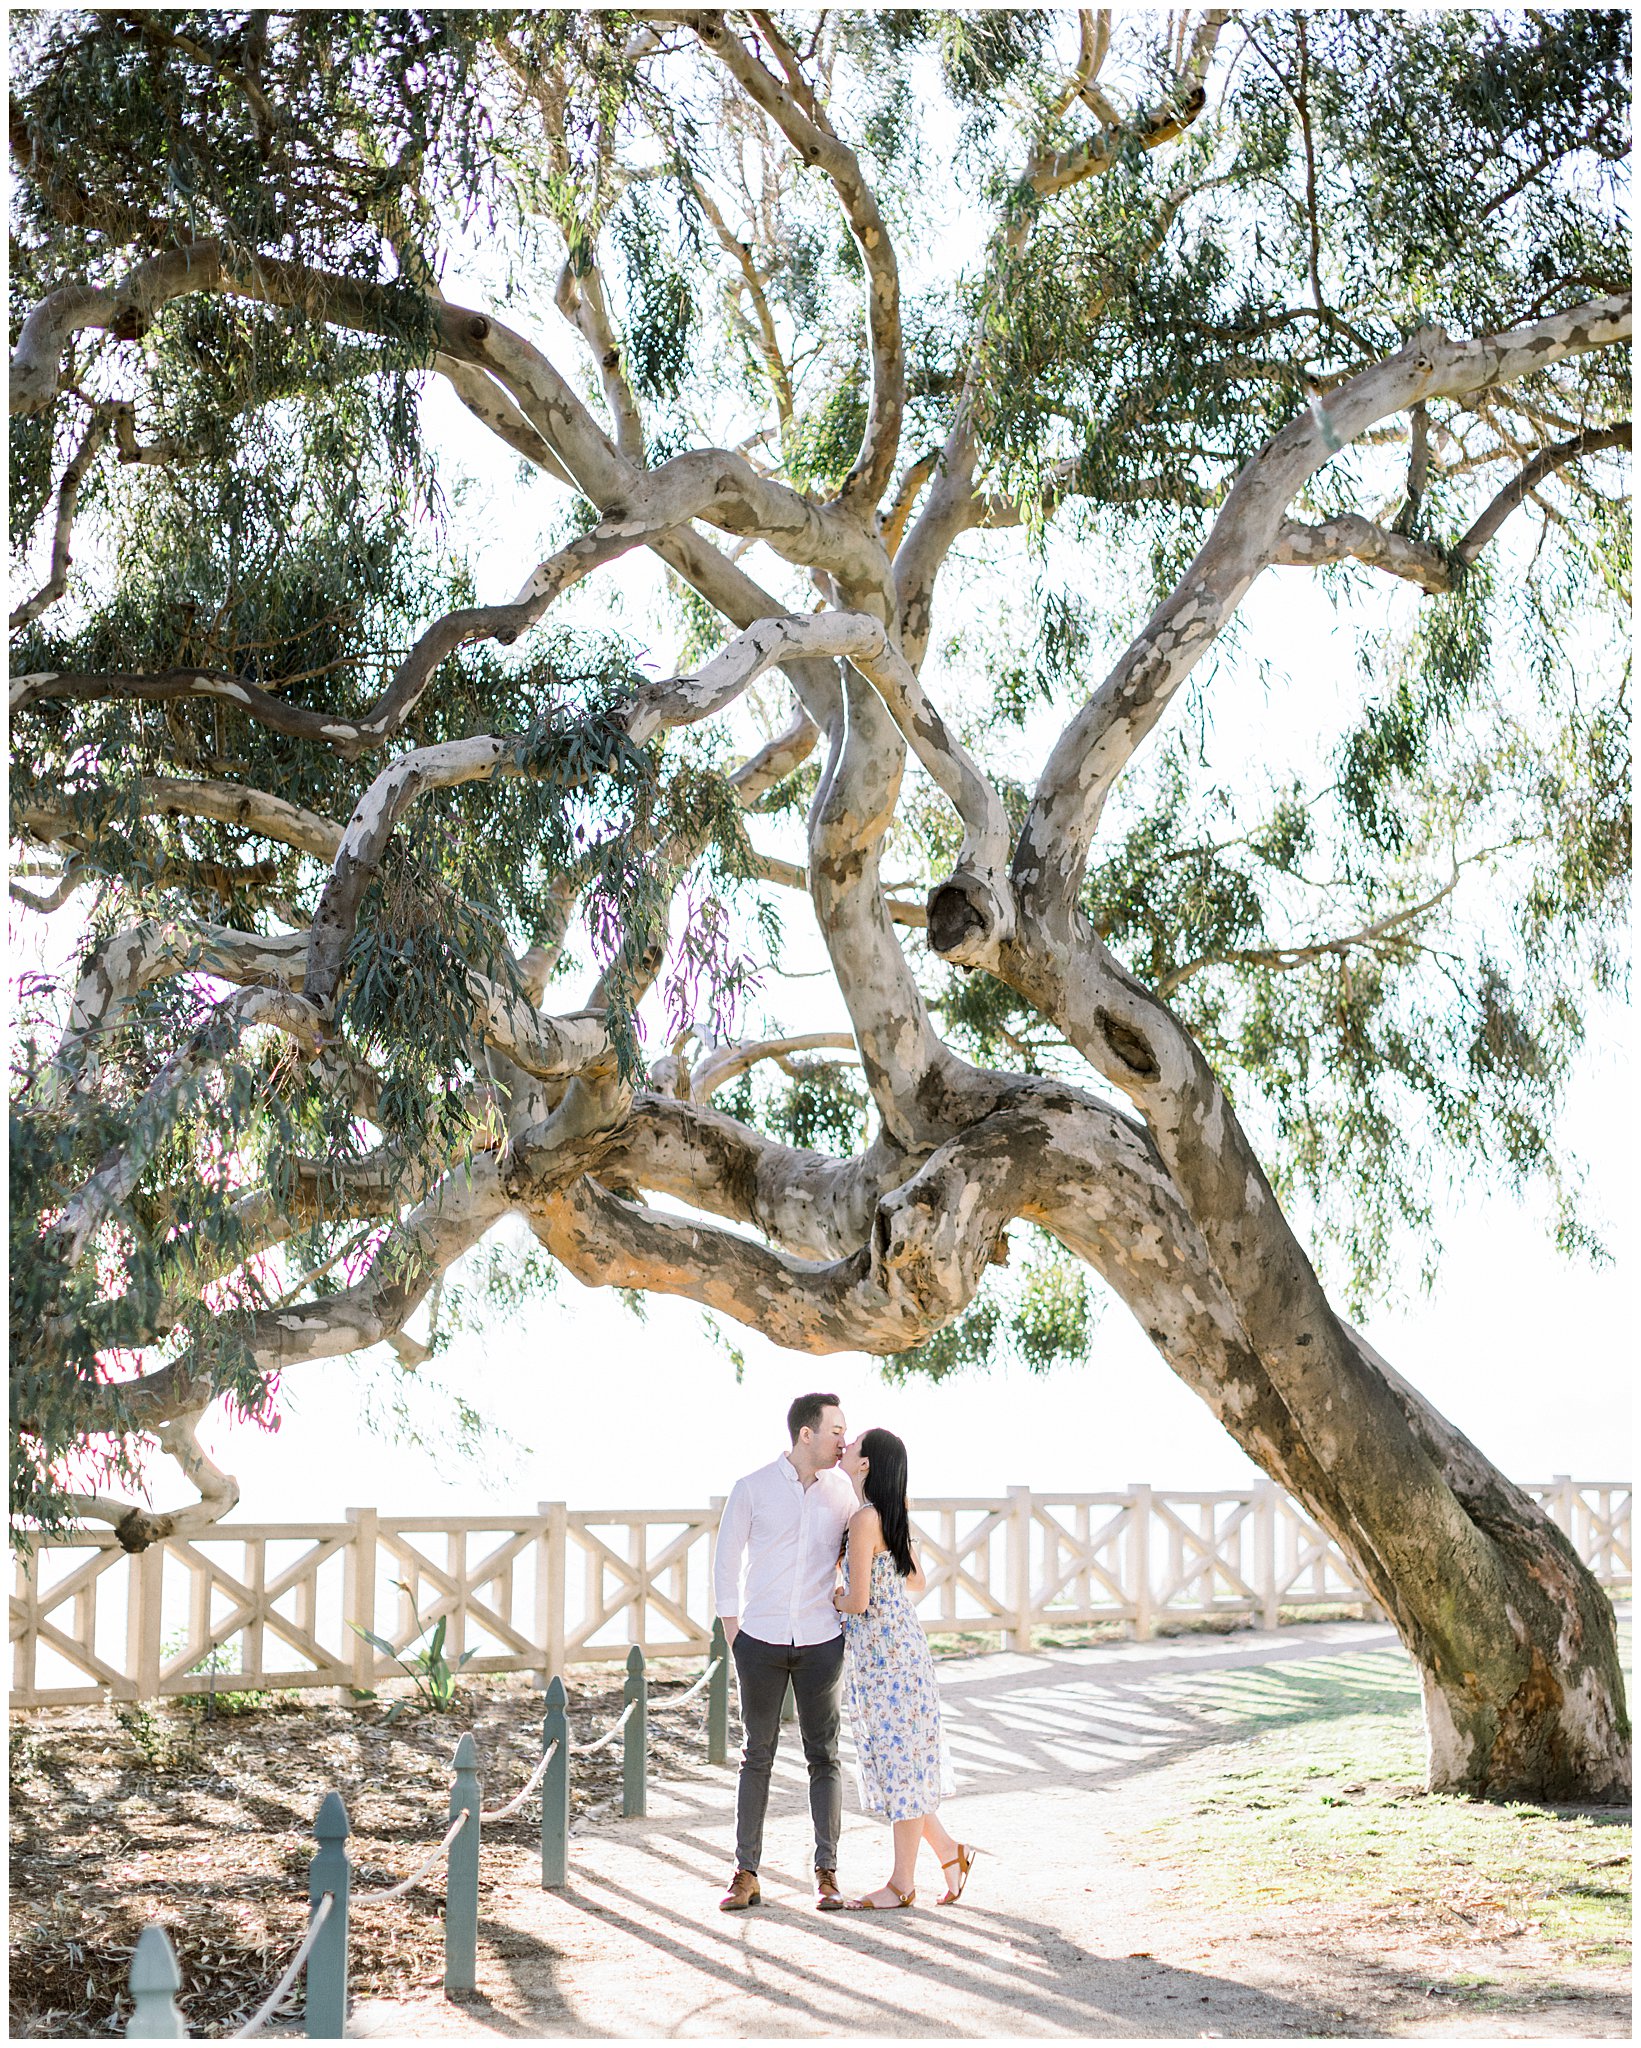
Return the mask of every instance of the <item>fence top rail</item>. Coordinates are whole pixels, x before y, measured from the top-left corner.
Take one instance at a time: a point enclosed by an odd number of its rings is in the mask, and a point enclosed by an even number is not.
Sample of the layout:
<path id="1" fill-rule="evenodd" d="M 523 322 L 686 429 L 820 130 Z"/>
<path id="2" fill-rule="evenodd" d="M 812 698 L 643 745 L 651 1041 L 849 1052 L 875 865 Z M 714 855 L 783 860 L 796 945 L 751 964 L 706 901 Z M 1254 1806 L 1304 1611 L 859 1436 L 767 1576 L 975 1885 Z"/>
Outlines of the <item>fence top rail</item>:
<path id="1" fill-rule="evenodd" d="M 197 1546 L 206 1544 L 251 1541 L 347 1542 L 353 1537 L 356 1525 L 346 1522 L 245 1523 L 225 1520 L 179 1538 L 167 1539 L 162 1548 L 173 1549 L 179 1545 Z M 114 1531 L 81 1526 L 48 1535 L 36 1533 L 33 1540 L 34 1551 L 73 1549 L 117 1550 L 122 1547 Z M 26 1563 L 26 1553 L 18 1561 Z"/>
<path id="2" fill-rule="evenodd" d="M 635 1509 L 618 1508 L 605 1510 L 581 1509 L 568 1511 L 568 1523 L 572 1530 L 587 1528 L 591 1525 L 699 1525 L 705 1527 L 716 1523 L 720 1510 L 709 1505 L 697 1504 L 691 1507 Z"/>
<path id="3" fill-rule="evenodd" d="M 1131 1492 L 1076 1493 L 1067 1491 L 1041 1492 L 1034 1490 L 1029 1494 L 1033 1508 L 1053 1509 L 1065 1507 L 1100 1506 L 1122 1507 L 1132 1505 L 1137 1497 Z M 1153 1498 L 1179 1498 L 1175 1494 L 1159 1495 L 1154 1493 Z"/>
<path id="4" fill-rule="evenodd" d="M 1559 1493 L 1565 1485 L 1570 1485 L 1575 1494 L 1594 1491 L 1631 1493 L 1633 1488 L 1633 1481 L 1573 1480 L 1521 1482 L 1522 1490 L 1531 1493 Z"/>
<path id="5" fill-rule="evenodd" d="M 1156 1488 L 1151 1489 L 1152 1504 L 1226 1505 L 1253 1505 L 1261 1498 L 1261 1488 L 1251 1486 L 1246 1488 L 1226 1490 L 1183 1490 Z"/>
<path id="6" fill-rule="evenodd" d="M 549 1525 L 549 1517 L 536 1513 L 509 1513 L 500 1511 L 491 1515 L 443 1515 L 433 1512 L 416 1515 L 377 1515 L 377 1531 L 380 1536 L 402 1536 L 418 1534 L 473 1533 L 526 1536 L 545 1532 Z M 347 1524 L 350 1531 L 357 1525 Z"/>
<path id="7" fill-rule="evenodd" d="M 534 1513 L 444 1514 L 435 1511 L 397 1516 L 353 1507 L 348 1516 L 375 1513 L 377 1533 L 388 1538 L 460 1533 L 523 1537 L 544 1536 L 560 1514 L 573 1535 L 604 1527 L 665 1526 L 710 1530 L 717 1522 L 721 1507 L 711 1504 L 672 1508 L 566 1509 L 563 1503 L 551 1503 Z M 1122 1507 L 1136 1502 L 1136 1489 L 1093 1491 L 1022 1488 L 1017 1494 L 915 1496 L 908 1505 L 914 1518 L 946 1513 L 1009 1515 L 1019 1498 L 1028 1498 L 1032 1509 Z M 243 1522 L 225 1519 L 186 1538 L 189 1547 L 245 1542 L 351 1543 L 360 1531 L 357 1519 Z M 1258 1481 L 1239 1489 L 1194 1490 L 1145 1487 L 1153 1505 L 1251 1505 L 1266 1494 L 1289 1513 L 1305 1514 L 1303 1507 L 1270 1481 Z M 17 1559 L 26 1570 L 30 1554 L 61 1550 L 116 1551 L 121 1547 L 113 1529 L 80 1525 L 54 1533 L 32 1532 L 32 1548 Z M 1633 1497 L 1633 1481 L 1557 1478 L 1519 1483 L 1526 1494 L 1559 1498 L 1569 1489 L 1574 1499 L 1587 1495 L 1617 1496 L 1616 1506 Z"/>

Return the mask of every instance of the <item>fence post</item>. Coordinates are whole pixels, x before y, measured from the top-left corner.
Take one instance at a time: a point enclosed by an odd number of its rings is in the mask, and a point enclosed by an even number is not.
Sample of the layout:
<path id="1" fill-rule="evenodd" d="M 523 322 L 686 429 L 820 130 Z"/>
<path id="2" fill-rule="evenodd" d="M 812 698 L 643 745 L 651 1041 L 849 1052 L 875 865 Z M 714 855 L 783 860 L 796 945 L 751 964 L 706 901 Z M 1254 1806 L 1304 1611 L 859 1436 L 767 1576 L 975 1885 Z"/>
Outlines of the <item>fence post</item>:
<path id="1" fill-rule="evenodd" d="M 624 1731 L 623 1817 L 643 1817 L 647 1811 L 646 1786 L 647 1736 L 647 1685 L 644 1655 L 640 1645 L 634 1644 L 628 1653 L 624 1703 L 637 1706 Z"/>
<path id="2" fill-rule="evenodd" d="M 709 1656 L 718 1666 L 708 1682 L 708 1764 L 722 1765 L 727 1762 L 728 1738 L 729 1662 L 730 1655 L 721 1618 L 714 1617 Z"/>
<path id="3" fill-rule="evenodd" d="M 1010 1485 L 1007 1489 L 1010 1505 L 1006 1544 L 1006 1565 L 1011 1626 L 1007 1634 L 1008 1648 L 1026 1652 L 1031 1650 L 1032 1623 L 1030 1574 L 1031 1512 L 1031 1491 L 1030 1487 Z"/>
<path id="4" fill-rule="evenodd" d="M 128 1975 L 133 2002 L 133 2013 L 125 2032 L 126 2038 L 188 2038 L 187 2028 L 173 2001 L 181 1983 L 180 1970 L 172 1947 L 162 1927 L 153 1922 L 144 1928 L 135 1947 Z"/>
<path id="5" fill-rule="evenodd" d="M 1128 1488 L 1131 1504 L 1129 1556 L 1134 1592 L 1133 1638 L 1138 1641 L 1150 1640 L 1153 1632 L 1152 1597 L 1150 1569 L 1150 1534 L 1152 1489 L 1149 1485 L 1135 1483 Z"/>
<path id="6" fill-rule="evenodd" d="M 1268 1630 L 1279 1626 L 1279 1609 L 1276 1572 L 1276 1521 L 1278 1508 L 1276 1488 L 1268 1478 L 1262 1478 L 1256 1483 L 1254 1504 L 1255 1570 L 1255 1588 L 1259 1601 L 1261 1627 Z"/>
<path id="7" fill-rule="evenodd" d="M 310 1952 L 305 1970 L 304 2034 L 309 2038 L 344 2039 L 347 2002 L 350 1863 L 344 1846 L 350 1827 L 341 1797 L 333 1789 L 322 1801 L 314 1827 L 319 1846 L 310 1866 L 310 1916 L 326 1893 L 333 1895 L 334 1905 Z"/>
<path id="8" fill-rule="evenodd" d="M 448 1853 L 445 1920 L 445 1991 L 470 1991 L 476 1989 L 476 1947 L 478 1914 L 481 1792 L 474 1738 L 470 1732 L 462 1734 L 454 1754 L 454 1779 L 450 1797 L 449 1818 L 453 1823 L 464 1810 L 468 1819 L 450 1845 Z"/>
<path id="9" fill-rule="evenodd" d="M 1567 1538 L 1576 1545 L 1574 1519 L 1575 1490 L 1571 1475 L 1558 1473 L 1553 1475 L 1553 1493 L 1551 1502 L 1547 1503 L 1551 1515 Z"/>
<path id="10" fill-rule="evenodd" d="M 565 1502 L 539 1501 L 537 1513 L 547 1518 L 537 1562 L 537 1637 L 543 1650 L 543 1683 L 563 1674 L 565 1659 L 567 1531 L 568 1510 Z"/>
<path id="11" fill-rule="evenodd" d="M 568 1880 L 568 1860 L 570 1736 L 566 1708 L 567 1698 L 563 1678 L 555 1673 L 548 1681 L 543 1729 L 544 1750 L 554 1744 L 558 1745 L 547 1766 L 541 1789 L 541 1859 L 543 1888 L 564 1886 Z"/>
<path id="12" fill-rule="evenodd" d="M 159 1697 L 160 1686 L 164 1546 L 158 1542 L 131 1556 L 128 1592 L 127 1641 L 127 1668 L 134 1685 L 133 1698 L 141 1702 Z"/>
<path id="13" fill-rule="evenodd" d="M 352 1647 L 352 1685 L 360 1691 L 373 1689 L 377 1653 L 358 1630 L 376 1632 L 376 1595 L 378 1512 L 375 1508 L 346 1508 L 345 1517 L 353 1531 L 346 1566 L 344 1594 L 344 1617 Z"/>

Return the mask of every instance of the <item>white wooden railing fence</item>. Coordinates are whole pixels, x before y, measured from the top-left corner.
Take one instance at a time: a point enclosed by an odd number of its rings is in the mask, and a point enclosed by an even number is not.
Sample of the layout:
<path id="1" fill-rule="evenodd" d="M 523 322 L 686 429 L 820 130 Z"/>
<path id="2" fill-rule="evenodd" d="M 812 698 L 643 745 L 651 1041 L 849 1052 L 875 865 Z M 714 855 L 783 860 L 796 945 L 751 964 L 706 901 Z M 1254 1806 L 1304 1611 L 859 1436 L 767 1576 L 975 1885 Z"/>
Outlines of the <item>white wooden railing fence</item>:
<path id="1" fill-rule="evenodd" d="M 19 1566 L 11 1611 L 15 1708 L 235 1690 L 378 1685 L 399 1673 L 358 1631 L 365 1628 L 403 1648 L 440 1615 L 448 1616 L 445 1653 L 452 1666 L 470 1649 L 467 1672 L 533 1672 L 542 1683 L 574 1662 L 621 1662 L 635 1642 L 649 1658 L 698 1658 L 708 1649 L 712 1617 L 710 1566 L 721 1501 L 700 1509 L 581 1511 L 546 1502 L 533 1514 L 390 1516 L 356 1507 L 337 1523 L 231 1523 L 129 1556 L 106 1529 L 41 1542 Z M 1114 1621 L 1144 1639 L 1162 1619 L 1246 1615 L 1272 1627 L 1284 1609 L 1373 1605 L 1330 1540 L 1284 1491 L 1265 1483 L 1250 1491 L 1043 1493 L 1012 1486 L 1003 1496 L 921 1499 L 913 1510 L 929 1584 L 920 1608 L 927 1627 L 1027 1646 L 1032 1628 Z M 1543 1502 L 1603 1585 L 1615 1592 L 1630 1587 L 1630 1486 L 1557 1479 L 1526 1489 Z"/>

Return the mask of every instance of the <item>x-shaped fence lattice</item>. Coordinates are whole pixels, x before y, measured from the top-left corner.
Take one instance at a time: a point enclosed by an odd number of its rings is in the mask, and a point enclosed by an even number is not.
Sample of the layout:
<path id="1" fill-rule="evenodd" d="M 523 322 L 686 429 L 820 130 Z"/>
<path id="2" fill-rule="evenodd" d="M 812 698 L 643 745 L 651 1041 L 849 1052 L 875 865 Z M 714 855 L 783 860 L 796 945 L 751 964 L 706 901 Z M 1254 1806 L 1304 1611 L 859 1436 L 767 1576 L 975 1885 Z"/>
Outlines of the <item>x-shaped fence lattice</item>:
<path id="1" fill-rule="evenodd" d="M 709 1551 L 716 1527 L 716 1514 L 683 1510 L 627 1516 L 571 1515 L 568 1520 L 567 1538 L 583 1551 L 585 1562 L 584 1610 L 578 1622 L 566 1630 L 565 1657 L 625 1657 L 627 1644 L 599 1644 L 596 1638 L 618 1620 L 626 1620 L 629 1641 L 645 1643 L 649 1656 L 694 1655 L 710 1644 L 710 1622 L 691 1615 L 688 1603 L 689 1570 L 696 1547 Z M 653 1614 L 676 1630 L 675 1639 L 656 1641 L 649 1630 Z M 625 1556 L 597 1528 L 626 1530 L 628 1548 Z M 675 1531 L 653 1555 L 649 1545 L 656 1529 Z"/>
<path id="2" fill-rule="evenodd" d="M 1033 1523 L 1040 1533 L 1041 1561 L 1033 1580 L 1031 1604 L 1035 1612 L 1060 1622 L 1077 1623 L 1133 1617 L 1136 1605 L 1125 1568 L 1124 1549 L 1132 1546 L 1137 1506 L 1124 1495 L 1099 1495 L 1031 1502 Z M 1104 1510 L 1104 1519 L 1095 1527 L 1093 1518 Z"/>
<path id="3" fill-rule="evenodd" d="M 919 1605 L 926 1622 L 974 1631 L 1013 1626 L 1007 1603 L 992 1585 L 992 1548 L 994 1536 L 1007 1528 L 1006 1506 L 987 1499 L 958 1500 L 942 1503 L 916 1503 L 912 1512 L 912 1529 L 928 1583 Z M 958 1525 L 967 1517 L 975 1517 L 965 1528 Z"/>

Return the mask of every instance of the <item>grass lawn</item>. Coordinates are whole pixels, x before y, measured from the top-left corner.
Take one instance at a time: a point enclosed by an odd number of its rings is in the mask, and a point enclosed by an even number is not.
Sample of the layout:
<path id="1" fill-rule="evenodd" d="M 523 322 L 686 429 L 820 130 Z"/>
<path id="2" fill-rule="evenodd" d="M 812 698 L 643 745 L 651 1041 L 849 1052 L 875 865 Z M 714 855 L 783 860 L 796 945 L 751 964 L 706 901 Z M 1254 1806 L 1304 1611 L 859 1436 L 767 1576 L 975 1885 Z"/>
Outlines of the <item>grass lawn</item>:
<path id="1" fill-rule="evenodd" d="M 1619 1971 L 1631 1952 L 1630 1817 L 1627 1810 L 1480 1803 L 1425 1793 L 1423 1732 L 1417 1682 L 1404 1653 L 1388 1650 L 1206 1675 L 1168 1689 L 1225 1737 L 1179 1765 L 1174 1810 L 1145 1828 L 1136 1846 L 1146 1861 L 1166 1866 L 1179 1904 L 1207 1904 L 1290 1921 L 1308 1908 L 1358 1935 L 1376 1934 L 1386 1946 L 1497 1949 L 1500 1961 L 1544 1971 Z M 1496 1981 L 1487 1968 L 1445 1972 L 1440 1988 L 1485 2002 Z M 1627 1612 L 1620 1625 L 1629 1665 Z"/>

